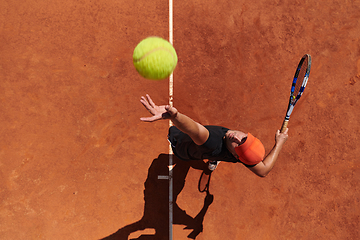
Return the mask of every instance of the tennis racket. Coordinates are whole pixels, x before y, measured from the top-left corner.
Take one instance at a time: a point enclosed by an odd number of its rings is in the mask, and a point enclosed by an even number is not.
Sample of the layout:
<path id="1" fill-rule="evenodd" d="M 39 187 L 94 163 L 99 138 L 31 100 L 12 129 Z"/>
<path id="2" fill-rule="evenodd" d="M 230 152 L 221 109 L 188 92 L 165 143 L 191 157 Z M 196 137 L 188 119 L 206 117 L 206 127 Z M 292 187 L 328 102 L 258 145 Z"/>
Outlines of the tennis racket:
<path id="1" fill-rule="evenodd" d="M 302 95 L 305 89 L 309 77 L 311 65 L 311 57 L 309 54 L 305 54 L 300 61 L 296 70 L 293 80 L 291 88 L 290 97 L 287 111 L 283 124 L 281 128 L 281 132 L 284 132 L 286 130 L 290 117 L 291 114 L 296 104 Z"/>

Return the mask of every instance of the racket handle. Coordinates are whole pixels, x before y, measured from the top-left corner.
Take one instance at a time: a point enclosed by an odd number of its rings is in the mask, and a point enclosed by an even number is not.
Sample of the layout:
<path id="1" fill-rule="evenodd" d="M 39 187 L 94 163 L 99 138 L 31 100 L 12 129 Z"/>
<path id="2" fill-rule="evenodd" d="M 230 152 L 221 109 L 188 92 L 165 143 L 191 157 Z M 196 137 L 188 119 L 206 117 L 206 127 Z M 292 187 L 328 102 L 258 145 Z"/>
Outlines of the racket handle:
<path id="1" fill-rule="evenodd" d="M 289 120 L 284 120 L 282 127 L 280 131 L 281 133 L 285 132 L 286 129 L 288 124 Z"/>

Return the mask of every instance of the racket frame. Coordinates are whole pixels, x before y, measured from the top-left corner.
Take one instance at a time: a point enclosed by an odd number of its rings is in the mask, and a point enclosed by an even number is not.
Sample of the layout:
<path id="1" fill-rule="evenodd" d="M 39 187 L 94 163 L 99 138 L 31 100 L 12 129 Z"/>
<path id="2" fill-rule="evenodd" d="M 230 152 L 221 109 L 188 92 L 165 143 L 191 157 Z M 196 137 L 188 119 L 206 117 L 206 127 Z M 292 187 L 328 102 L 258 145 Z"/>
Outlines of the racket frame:
<path id="1" fill-rule="evenodd" d="M 280 132 L 284 132 L 287 128 L 290 117 L 296 104 L 302 95 L 304 91 L 307 84 L 310 72 L 311 66 L 311 57 L 309 54 L 305 54 L 301 59 L 295 72 L 291 88 L 289 102 L 285 118 L 284 119 Z M 295 87 L 296 84 L 298 80 L 298 76 L 300 72 L 306 58 L 308 59 L 307 67 L 306 70 L 304 78 L 302 79 L 302 83 L 299 91 L 297 95 L 296 96 L 294 95 Z"/>

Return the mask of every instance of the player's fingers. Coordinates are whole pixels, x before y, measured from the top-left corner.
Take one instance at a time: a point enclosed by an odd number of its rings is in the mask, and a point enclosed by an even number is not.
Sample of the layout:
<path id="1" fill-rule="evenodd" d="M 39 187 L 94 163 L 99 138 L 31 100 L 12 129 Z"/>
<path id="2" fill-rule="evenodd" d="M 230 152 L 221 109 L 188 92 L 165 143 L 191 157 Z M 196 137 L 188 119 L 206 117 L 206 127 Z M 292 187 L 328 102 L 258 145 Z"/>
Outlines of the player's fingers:
<path id="1" fill-rule="evenodd" d="M 150 110 L 151 108 L 150 103 L 149 105 L 148 101 L 143 97 L 142 96 L 140 101 L 147 110 Z"/>
<path id="2" fill-rule="evenodd" d="M 147 101 L 145 97 L 143 96 L 141 96 L 140 102 L 144 104 L 145 103 L 147 103 Z"/>
<path id="3" fill-rule="evenodd" d="M 145 122 L 146 120 L 146 118 L 145 117 L 141 117 L 140 120 Z"/>
<path id="4" fill-rule="evenodd" d="M 145 103 L 147 102 L 141 101 L 142 105 L 148 110 L 150 110 L 149 106 L 150 107 L 147 103 Z"/>
<path id="5" fill-rule="evenodd" d="M 172 116 L 176 115 L 177 111 L 177 109 L 168 105 L 166 107 L 165 105 L 165 110 Z"/>
<path id="6" fill-rule="evenodd" d="M 144 117 L 140 118 L 141 121 L 146 122 L 153 122 L 159 119 L 156 118 L 158 117 L 152 116 L 154 117 Z"/>
<path id="7" fill-rule="evenodd" d="M 147 99 L 150 105 L 150 106 L 154 108 L 156 106 L 154 102 L 153 102 L 151 98 L 147 93 L 146 95 Z"/>
<path id="8" fill-rule="evenodd" d="M 287 135 L 288 131 L 288 128 L 286 128 L 284 132 L 281 133 L 280 129 L 279 131 L 278 129 L 276 134 L 278 135 L 283 134 Z"/>
<path id="9" fill-rule="evenodd" d="M 170 105 L 166 105 L 165 108 L 166 111 L 170 113 L 173 111 L 171 106 Z"/>

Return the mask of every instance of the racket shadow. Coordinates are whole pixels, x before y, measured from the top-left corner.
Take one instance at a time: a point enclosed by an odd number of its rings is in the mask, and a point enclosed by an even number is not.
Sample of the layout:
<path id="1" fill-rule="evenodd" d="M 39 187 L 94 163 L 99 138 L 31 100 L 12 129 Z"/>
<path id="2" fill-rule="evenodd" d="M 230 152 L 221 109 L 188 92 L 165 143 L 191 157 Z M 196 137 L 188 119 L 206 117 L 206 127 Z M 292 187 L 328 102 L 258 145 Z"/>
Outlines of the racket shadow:
<path id="1" fill-rule="evenodd" d="M 205 192 L 209 194 L 211 193 L 209 192 L 210 186 L 210 181 L 212 172 L 208 169 L 204 169 L 200 176 L 198 184 L 198 189 L 201 193 Z"/>
<path id="2" fill-rule="evenodd" d="M 169 168 L 168 164 L 169 154 L 160 154 L 152 163 L 148 170 L 148 175 L 144 185 L 144 200 L 145 200 L 143 216 L 139 221 L 132 223 L 121 228 L 116 232 L 102 239 L 105 240 L 128 240 L 130 234 L 147 229 L 155 229 L 155 234 L 151 235 L 149 234 L 141 235 L 137 238 L 132 238 L 132 240 L 147 240 L 151 239 L 162 240 L 169 240 L 169 181 L 160 176 L 165 176 L 169 174 Z M 213 201 L 213 195 L 209 194 L 208 187 L 206 191 L 207 193 L 204 201 L 204 205 L 195 218 L 187 214 L 185 210 L 181 209 L 176 203 L 177 197 L 183 189 L 185 184 L 185 180 L 190 168 L 206 171 L 207 167 L 206 163 L 202 161 L 183 161 L 173 156 L 173 162 L 175 166 L 172 171 L 173 171 L 173 224 L 185 225 L 185 229 L 190 229 L 194 230 L 187 237 L 194 240 L 203 230 L 203 220 L 208 208 Z"/>

